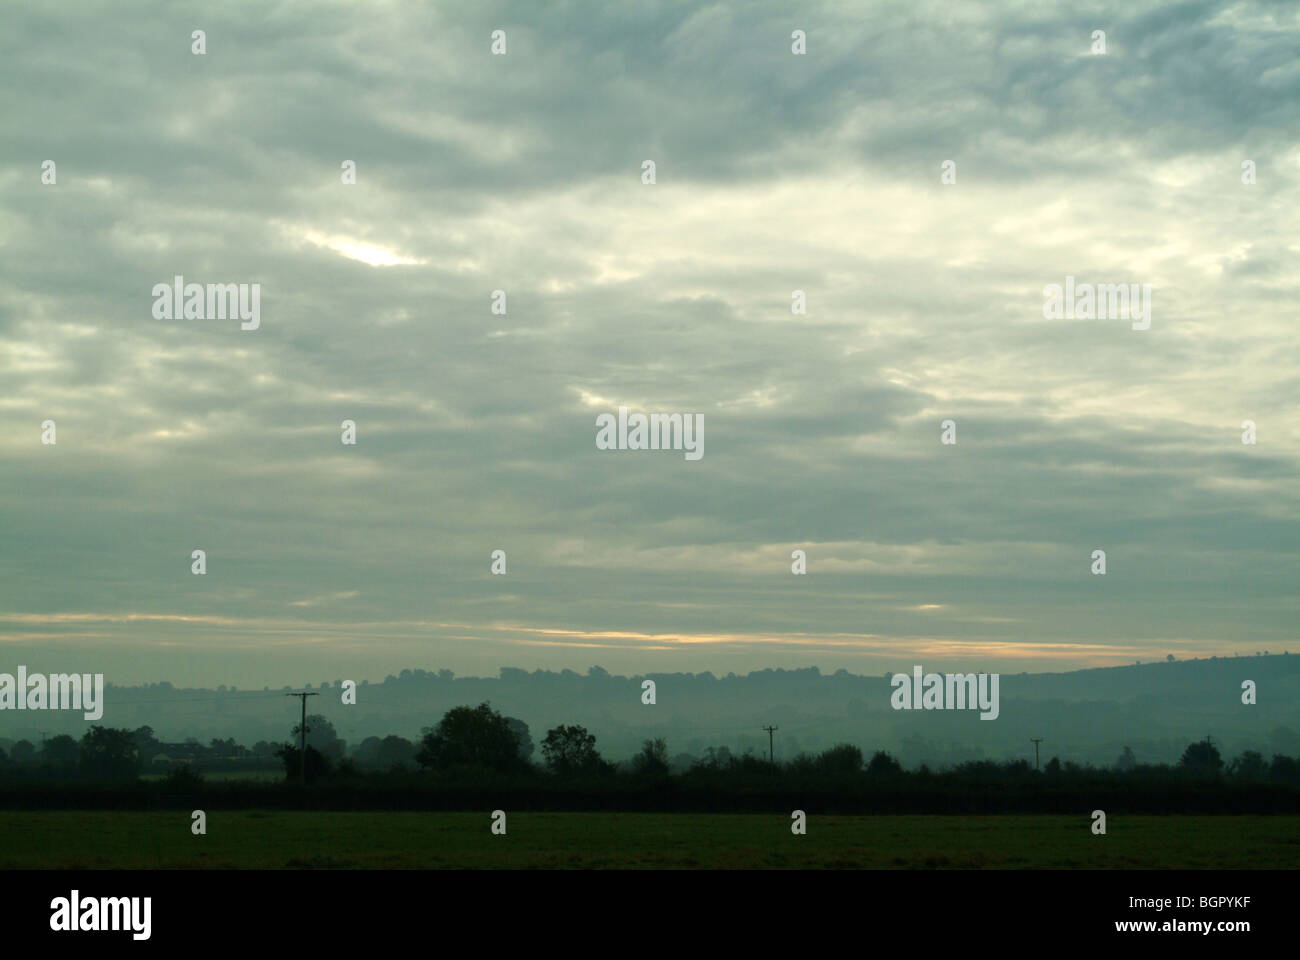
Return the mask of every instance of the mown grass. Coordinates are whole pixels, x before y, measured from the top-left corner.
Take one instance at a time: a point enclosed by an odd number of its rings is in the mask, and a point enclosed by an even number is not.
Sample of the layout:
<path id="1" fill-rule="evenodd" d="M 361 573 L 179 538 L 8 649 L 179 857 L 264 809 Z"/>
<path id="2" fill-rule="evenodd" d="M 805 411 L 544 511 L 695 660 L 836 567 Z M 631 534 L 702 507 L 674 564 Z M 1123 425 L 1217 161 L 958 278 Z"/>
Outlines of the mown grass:
<path id="1" fill-rule="evenodd" d="M 1087 816 L 809 816 L 806 836 L 791 835 L 789 817 L 781 814 L 508 813 L 506 836 L 491 834 L 489 813 L 211 811 L 205 836 L 193 836 L 188 812 L 0 812 L 0 869 L 290 869 L 479 868 L 698 869 L 702 868 L 1091 869 L 1235 869 L 1300 867 L 1300 816 L 1117 816 L 1110 819 L 1106 836 L 1093 836 Z"/>

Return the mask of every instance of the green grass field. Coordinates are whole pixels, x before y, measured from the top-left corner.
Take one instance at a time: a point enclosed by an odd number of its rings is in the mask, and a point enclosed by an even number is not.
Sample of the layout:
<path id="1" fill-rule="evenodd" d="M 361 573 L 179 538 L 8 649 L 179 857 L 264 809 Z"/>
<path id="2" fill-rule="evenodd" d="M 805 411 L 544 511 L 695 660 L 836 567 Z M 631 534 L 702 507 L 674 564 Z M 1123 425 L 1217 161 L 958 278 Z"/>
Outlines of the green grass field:
<path id="1" fill-rule="evenodd" d="M 673 868 L 968 868 L 1235 869 L 1300 867 L 1300 816 L 1111 817 L 1106 836 L 1093 836 L 1087 817 L 1035 816 L 809 816 L 807 836 L 791 835 L 788 817 L 760 815 L 557 813 L 509 813 L 506 836 L 491 835 L 489 813 L 307 812 L 211 811 L 205 836 L 193 836 L 187 812 L 0 812 L 0 869 L 86 868 L 177 869 L 386 868 Z"/>

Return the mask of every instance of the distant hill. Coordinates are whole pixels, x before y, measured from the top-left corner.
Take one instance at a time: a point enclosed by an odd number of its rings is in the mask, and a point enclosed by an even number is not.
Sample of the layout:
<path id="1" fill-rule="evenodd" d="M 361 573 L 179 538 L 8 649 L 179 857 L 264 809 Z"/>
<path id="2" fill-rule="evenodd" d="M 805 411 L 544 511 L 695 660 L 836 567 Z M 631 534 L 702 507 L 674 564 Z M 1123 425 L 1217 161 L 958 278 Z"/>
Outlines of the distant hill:
<path id="1" fill-rule="evenodd" d="M 405 670 L 376 684 L 358 679 L 356 706 L 342 704 L 339 680 L 310 687 L 321 695 L 309 700 L 309 712 L 325 714 L 349 744 L 392 733 L 414 739 L 452 706 L 489 701 L 498 710 L 526 721 L 537 744 L 558 723 L 580 723 L 597 736 L 597 748 L 611 760 L 632 755 L 646 737 L 665 737 L 671 756 L 700 755 L 710 746 L 767 754 L 769 737 L 759 728 L 774 724 L 777 757 L 786 760 L 801 751 L 816 752 L 841 741 L 857 744 L 865 751 L 888 748 L 909 767 L 925 763 L 937 768 L 966 760 L 1034 757 L 1030 737 L 1042 737 L 1042 757 L 1109 766 L 1127 744 L 1140 762 L 1175 762 L 1189 742 L 1211 735 L 1227 758 L 1247 749 L 1300 756 L 1300 655 L 1278 655 L 1201 659 L 1055 673 L 1002 675 L 1000 679 L 1000 716 L 983 722 L 975 711 L 896 711 L 890 708 L 890 681 L 841 671 L 825 676 L 817 668 L 757 671 L 746 675 L 668 674 L 622 677 L 592 666 L 585 674 L 503 668 L 496 678 L 457 678 L 449 671 Z M 118 727 L 152 726 L 157 737 L 169 741 L 233 737 L 248 747 L 260 740 L 285 741 L 299 717 L 299 701 L 283 696 L 287 690 L 178 689 L 164 683 L 140 687 L 108 686 L 102 724 Z M 81 735 L 88 725 L 78 713 L 5 711 L 0 713 L 0 739 L 39 741 L 39 733 Z M 656 681 L 657 704 L 643 706 L 640 695 L 645 678 Z M 1242 681 L 1257 684 L 1257 704 L 1241 704 Z"/>

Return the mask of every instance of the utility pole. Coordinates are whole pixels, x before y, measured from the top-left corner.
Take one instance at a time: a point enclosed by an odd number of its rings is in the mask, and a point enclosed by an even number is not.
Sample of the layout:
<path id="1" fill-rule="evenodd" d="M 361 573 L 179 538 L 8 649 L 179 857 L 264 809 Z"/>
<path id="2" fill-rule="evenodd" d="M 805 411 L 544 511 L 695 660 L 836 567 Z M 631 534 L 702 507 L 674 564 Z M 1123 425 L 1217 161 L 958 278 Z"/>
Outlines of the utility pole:
<path id="1" fill-rule="evenodd" d="M 1036 772 L 1039 768 L 1039 745 L 1042 741 L 1042 738 L 1030 738 L 1035 745 L 1035 766 Z"/>
<path id="2" fill-rule="evenodd" d="M 778 727 L 770 726 L 766 726 L 761 728 L 769 733 L 769 760 L 774 766 L 773 732 L 779 729 Z"/>
<path id="3" fill-rule="evenodd" d="M 288 693 L 287 696 L 301 697 L 302 711 L 302 718 L 300 726 L 300 783 L 305 786 L 305 772 L 307 760 L 305 738 L 307 730 L 305 708 L 306 710 L 306 697 L 319 694 L 315 692 Z"/>

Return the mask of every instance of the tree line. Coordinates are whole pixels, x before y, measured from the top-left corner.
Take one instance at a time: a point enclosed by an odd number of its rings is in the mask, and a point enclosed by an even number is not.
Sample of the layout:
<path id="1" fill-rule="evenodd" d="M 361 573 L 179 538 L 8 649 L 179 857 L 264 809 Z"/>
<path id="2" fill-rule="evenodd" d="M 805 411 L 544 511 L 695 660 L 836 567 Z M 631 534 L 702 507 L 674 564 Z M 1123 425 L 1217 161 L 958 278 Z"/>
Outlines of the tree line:
<path id="1" fill-rule="evenodd" d="M 192 785 L 202 780 L 201 771 L 236 769 L 282 770 L 287 781 L 354 783 L 366 777 L 412 774 L 463 784 L 509 781 L 537 786 L 538 780 L 583 781 L 585 788 L 599 790 L 618 780 L 641 782 L 676 778 L 722 790 L 823 782 L 883 786 L 902 792 L 932 789 L 943 783 L 988 783 L 1036 780 L 1046 784 L 1120 774 L 1131 780 L 1222 779 L 1243 783 L 1300 785 L 1300 759 L 1245 751 L 1227 763 L 1210 737 L 1189 745 L 1176 766 L 1140 764 L 1127 746 L 1112 768 L 1102 770 L 1051 757 L 1040 772 L 1027 761 L 970 761 L 944 771 L 907 770 L 886 750 L 866 757 L 858 746 L 846 743 L 777 764 L 751 753 L 735 756 L 725 747 L 709 748 L 703 757 L 670 760 L 667 743 L 662 738 L 646 739 L 637 755 L 616 764 L 600 756 L 594 735 L 580 725 L 560 725 L 548 730 L 540 745 L 540 764 L 528 725 L 483 703 L 450 708 L 435 726 L 425 728 L 418 742 L 394 735 L 368 738 L 349 753 L 328 719 L 317 714 L 307 718 L 306 776 L 302 779 L 301 728 L 295 724 L 287 743 L 258 742 L 251 751 L 231 739 L 168 745 L 158 741 L 148 726 L 134 730 L 92 726 L 79 741 L 65 735 L 46 740 L 38 750 L 26 740 L 0 747 L 0 776 L 132 780 L 147 770 L 169 773 L 168 782 Z M 169 749 L 184 754 L 159 767 L 155 762 Z"/>

